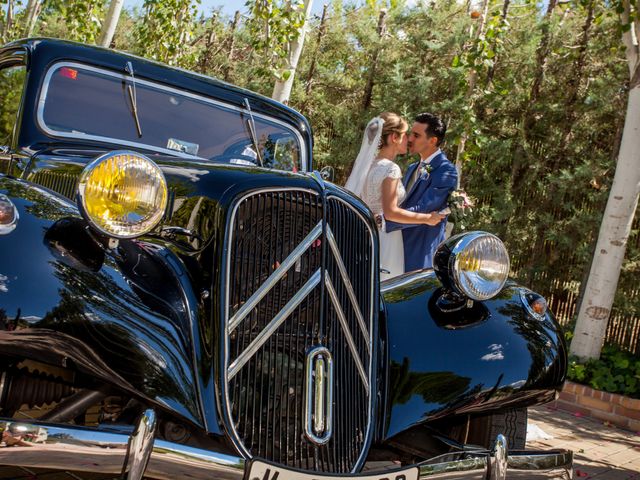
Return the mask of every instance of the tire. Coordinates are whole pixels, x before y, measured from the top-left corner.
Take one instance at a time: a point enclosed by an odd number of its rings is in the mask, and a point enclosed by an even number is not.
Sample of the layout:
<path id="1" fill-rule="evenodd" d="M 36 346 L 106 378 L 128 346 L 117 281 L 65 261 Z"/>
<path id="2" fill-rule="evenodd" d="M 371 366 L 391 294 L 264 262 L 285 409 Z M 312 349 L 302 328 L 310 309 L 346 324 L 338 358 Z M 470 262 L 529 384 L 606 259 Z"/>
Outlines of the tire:
<path id="1" fill-rule="evenodd" d="M 468 439 L 468 443 L 479 445 L 486 448 L 493 448 L 498 433 L 504 435 L 507 440 L 507 446 L 508 450 L 520 450 L 525 448 L 527 425 L 527 408 L 518 408 L 476 418 L 471 420 Z"/>

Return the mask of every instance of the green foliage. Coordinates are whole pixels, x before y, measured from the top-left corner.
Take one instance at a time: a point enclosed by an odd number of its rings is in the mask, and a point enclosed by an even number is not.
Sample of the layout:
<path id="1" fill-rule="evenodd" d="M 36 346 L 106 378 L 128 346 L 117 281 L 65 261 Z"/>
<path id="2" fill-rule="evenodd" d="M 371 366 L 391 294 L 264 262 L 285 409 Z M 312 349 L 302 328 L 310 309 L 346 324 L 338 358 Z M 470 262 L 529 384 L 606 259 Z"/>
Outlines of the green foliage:
<path id="1" fill-rule="evenodd" d="M 11 145 L 12 137 L 14 130 L 15 119 L 17 115 L 22 94 L 22 87 L 26 76 L 25 67 L 12 67 L 14 68 L 3 69 L 0 73 L 0 146 L 7 146 Z"/>
<path id="2" fill-rule="evenodd" d="M 570 360 L 568 374 L 568 378 L 576 382 L 588 385 L 595 389 L 621 394 L 635 398 L 640 398 L 640 357 L 635 356 L 614 346 L 604 346 L 599 360 L 592 360 L 582 364 L 573 359 Z"/>
<path id="3" fill-rule="evenodd" d="M 105 0 L 66 0 L 59 3 L 61 12 L 65 20 L 67 29 L 66 38 L 85 43 L 96 43 L 99 36 L 105 11 Z"/>
<path id="4" fill-rule="evenodd" d="M 193 37 L 195 25 L 194 21 L 197 11 L 196 5 L 200 3 L 199 0 L 145 0 L 143 6 L 144 16 L 136 32 L 136 53 L 168 64 L 189 68 L 194 66 L 196 62 L 195 51 L 189 47 Z"/>
<path id="5" fill-rule="evenodd" d="M 290 76 L 291 72 L 287 69 L 289 52 L 291 43 L 298 38 L 300 30 L 305 22 L 304 0 L 247 0 L 246 5 L 251 12 L 251 16 L 247 24 L 247 28 L 250 34 L 250 42 L 252 47 L 262 58 L 265 69 L 271 73 L 278 79 L 285 80 Z"/>
<path id="6" fill-rule="evenodd" d="M 24 3 L 20 0 L 15 0 L 13 3 L 13 19 L 9 22 L 8 14 L 9 8 L 8 1 L 0 1 L 0 20 L 0 31 L 2 34 L 2 41 L 9 41 L 17 39 L 21 37 L 22 29 L 21 20 L 21 9 Z"/>
<path id="7" fill-rule="evenodd" d="M 640 21 L 640 7 L 637 3 L 630 0 L 611 0 L 610 5 L 611 9 L 615 11 L 616 14 L 620 16 L 620 21 L 618 25 L 618 30 L 620 34 L 627 32 L 631 29 L 634 23 Z"/>

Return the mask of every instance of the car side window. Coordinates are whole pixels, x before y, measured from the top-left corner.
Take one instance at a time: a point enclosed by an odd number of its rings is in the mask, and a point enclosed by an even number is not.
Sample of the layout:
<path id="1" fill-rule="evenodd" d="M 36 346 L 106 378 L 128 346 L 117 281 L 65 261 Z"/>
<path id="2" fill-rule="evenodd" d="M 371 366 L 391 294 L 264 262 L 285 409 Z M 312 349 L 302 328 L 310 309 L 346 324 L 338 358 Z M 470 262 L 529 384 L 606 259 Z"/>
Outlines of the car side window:
<path id="1" fill-rule="evenodd" d="M 260 160 L 252 142 L 248 137 L 226 148 L 223 154 L 219 156 L 211 157 L 215 161 L 243 165 L 259 165 L 261 160 L 263 167 L 287 171 L 296 172 L 299 170 L 299 145 L 297 139 L 290 133 L 284 130 L 278 132 L 260 133 L 260 122 L 256 120 L 256 128 L 258 131 L 258 148 L 260 152 Z"/>
<path id="2" fill-rule="evenodd" d="M 26 67 L 23 65 L 0 68 L 0 149 L 10 147 L 11 145 L 23 90 L 26 73 Z"/>

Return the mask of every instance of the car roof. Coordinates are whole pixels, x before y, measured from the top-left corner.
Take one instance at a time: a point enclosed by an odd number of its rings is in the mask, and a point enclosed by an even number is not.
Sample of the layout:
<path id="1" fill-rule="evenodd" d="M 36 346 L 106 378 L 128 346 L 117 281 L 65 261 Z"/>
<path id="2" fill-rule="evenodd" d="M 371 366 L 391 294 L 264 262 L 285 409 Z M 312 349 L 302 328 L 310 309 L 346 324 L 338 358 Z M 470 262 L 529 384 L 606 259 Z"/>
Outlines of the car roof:
<path id="1" fill-rule="evenodd" d="M 302 130 L 310 133 L 310 127 L 305 117 L 290 107 L 267 97 L 208 76 L 147 59 L 125 52 L 64 40 L 45 38 L 30 38 L 15 41 L 4 46 L 3 49 L 22 47 L 29 52 L 29 62 L 47 67 L 57 61 L 76 61 L 124 72 L 125 62 L 132 61 L 136 77 L 143 78 L 172 85 L 178 88 L 192 91 L 206 96 L 217 97 L 243 108 L 245 99 L 249 100 L 251 108 L 280 118 L 287 121 Z"/>

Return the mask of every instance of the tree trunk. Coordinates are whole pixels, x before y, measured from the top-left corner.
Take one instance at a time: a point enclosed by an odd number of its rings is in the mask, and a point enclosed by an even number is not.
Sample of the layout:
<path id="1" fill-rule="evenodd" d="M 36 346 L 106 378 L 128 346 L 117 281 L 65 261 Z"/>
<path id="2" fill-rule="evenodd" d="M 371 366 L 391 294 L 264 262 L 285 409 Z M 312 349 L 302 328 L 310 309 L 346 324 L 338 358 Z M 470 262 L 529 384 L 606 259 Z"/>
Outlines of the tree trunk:
<path id="1" fill-rule="evenodd" d="M 288 76 L 282 80 L 277 80 L 274 87 L 272 98 L 282 103 L 287 104 L 289 100 L 298 62 L 304 45 L 304 41 L 308 20 L 310 16 L 313 0 L 305 0 L 305 18 L 304 22 L 300 28 L 299 34 L 295 40 L 291 42 L 287 68 Z"/>
<path id="2" fill-rule="evenodd" d="M 214 45 L 217 37 L 215 30 L 217 18 L 217 14 L 214 12 L 210 20 L 210 25 L 201 37 L 201 38 L 195 41 L 191 44 L 193 45 L 197 44 L 200 40 L 202 38 L 205 38 L 205 47 L 199 58 L 197 66 L 197 71 L 201 73 L 206 74 L 209 68 L 213 54 Z"/>
<path id="3" fill-rule="evenodd" d="M 455 165 L 458 173 L 458 188 L 461 181 L 462 165 L 463 157 L 466 145 L 469 135 L 469 127 L 466 127 L 463 131 L 460 138 L 456 155 Z M 471 68 L 468 74 L 467 83 L 467 89 L 466 96 L 469 108 L 473 109 L 475 101 L 474 100 L 474 94 L 477 82 L 478 74 L 477 70 L 475 68 Z M 488 13 L 489 5 L 489 0 L 483 0 L 480 24 L 475 34 L 474 41 L 484 35 Z"/>
<path id="4" fill-rule="evenodd" d="M 571 353 L 583 360 L 598 358 L 603 345 L 627 244 L 640 192 L 640 120 L 640 51 L 631 34 L 640 27 L 636 20 L 632 25 L 632 29 L 623 36 L 631 77 L 624 129 L 614 178 L 600 229 L 595 253 L 583 300 L 578 314 L 578 318 L 571 345 Z M 625 0 L 626 8 L 622 21 L 629 21 L 629 1 Z"/>
<path id="5" fill-rule="evenodd" d="M 366 111 L 371 105 L 377 63 L 380 49 L 376 48 L 373 54 L 371 65 L 363 99 L 363 107 Z M 381 39 L 385 33 L 386 27 L 386 18 L 387 12 L 384 8 L 380 13 L 377 30 L 378 36 Z"/>
<path id="6" fill-rule="evenodd" d="M 485 84 L 487 88 L 492 84 L 495 73 L 496 66 L 498 58 L 497 52 L 492 65 L 488 70 Z M 502 29 L 506 25 L 506 21 L 511 0 L 504 0 L 503 7 L 500 19 L 500 25 Z M 497 42 L 494 38 L 493 47 L 495 53 L 497 46 Z"/>
<path id="7" fill-rule="evenodd" d="M 99 41 L 99 45 L 105 48 L 109 48 L 112 42 L 119 19 L 124 0 L 111 0 L 111 1 L 107 15 L 103 24 L 101 35 Z"/>
<path id="8" fill-rule="evenodd" d="M 530 139 L 530 131 L 535 123 L 535 113 L 532 109 L 539 99 L 542 84 L 546 70 L 548 58 L 550 53 L 551 33 L 551 20 L 553 12 L 559 0 L 549 0 L 543 21 L 541 26 L 542 36 L 536 52 L 536 68 L 533 76 L 534 78 L 531 87 L 527 103 L 528 107 L 524 109 L 525 114 L 524 119 L 523 126 L 525 138 Z"/>
<path id="9" fill-rule="evenodd" d="M 326 17 L 328 8 L 328 4 L 324 4 L 320 23 L 314 52 L 312 56 L 311 64 L 307 75 L 305 89 L 305 98 L 300 111 L 305 112 L 309 94 L 310 94 L 316 67 L 322 39 L 326 31 Z"/>
<path id="10" fill-rule="evenodd" d="M 582 77 L 585 66 L 588 46 L 592 26 L 594 19 L 595 1 L 591 0 L 587 7 L 587 17 L 583 26 L 579 42 L 578 54 L 574 62 L 572 70 L 572 74 L 568 82 L 567 88 L 568 92 L 565 103 L 565 113 L 566 119 L 564 123 L 564 139 L 563 143 L 565 151 L 571 139 L 572 132 L 576 117 L 576 107 L 579 103 L 580 95 L 580 86 L 582 82 Z M 564 160 L 565 156 L 564 151 L 559 157 Z M 558 167 L 555 164 L 554 169 Z"/>
<path id="11" fill-rule="evenodd" d="M 24 37 L 30 37 L 32 34 L 39 15 L 41 11 L 43 2 L 40 0 L 29 0 L 29 1 L 25 10 L 25 22 Z"/>
<path id="12" fill-rule="evenodd" d="M 224 81 L 229 81 L 232 70 L 234 53 L 235 41 L 235 33 L 237 29 L 240 19 L 240 11 L 236 11 L 234 17 L 231 27 L 229 35 L 227 54 L 228 62 L 225 68 L 224 75 Z"/>
<path id="13" fill-rule="evenodd" d="M 14 15 L 14 0 L 9 0 L 7 7 L 6 20 L 4 25 L 3 36 L 3 42 L 9 40 L 10 31 L 13 25 Z"/>

